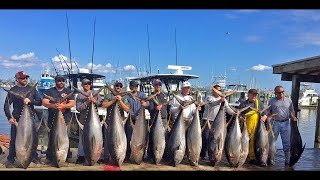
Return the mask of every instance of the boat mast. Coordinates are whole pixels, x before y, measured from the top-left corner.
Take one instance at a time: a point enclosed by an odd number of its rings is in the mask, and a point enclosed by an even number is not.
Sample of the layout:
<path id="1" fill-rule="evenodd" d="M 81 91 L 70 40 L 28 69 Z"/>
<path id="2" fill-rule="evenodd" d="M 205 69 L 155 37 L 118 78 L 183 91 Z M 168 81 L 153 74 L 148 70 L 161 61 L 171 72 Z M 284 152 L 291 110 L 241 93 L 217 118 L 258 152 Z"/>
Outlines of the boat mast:
<path id="1" fill-rule="evenodd" d="M 150 53 L 150 48 L 149 41 L 149 37 L 148 24 L 147 25 L 147 31 L 148 43 L 148 47 L 149 61 L 149 72 L 151 75 L 151 66 Z"/>

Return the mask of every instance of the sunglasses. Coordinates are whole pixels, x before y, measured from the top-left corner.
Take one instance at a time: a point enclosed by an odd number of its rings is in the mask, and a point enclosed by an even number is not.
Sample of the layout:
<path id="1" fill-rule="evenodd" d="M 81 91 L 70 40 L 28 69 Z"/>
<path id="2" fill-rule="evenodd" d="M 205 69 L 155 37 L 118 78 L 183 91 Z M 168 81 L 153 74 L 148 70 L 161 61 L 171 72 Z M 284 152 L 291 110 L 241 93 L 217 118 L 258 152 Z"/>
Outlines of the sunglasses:
<path id="1" fill-rule="evenodd" d="M 122 88 L 122 85 L 117 85 L 114 87 L 118 87 Z"/>
<path id="2" fill-rule="evenodd" d="M 91 83 L 86 83 L 83 85 L 91 85 Z"/>
<path id="3" fill-rule="evenodd" d="M 64 80 L 55 80 L 58 82 L 64 82 Z"/>
<path id="4" fill-rule="evenodd" d="M 285 92 L 283 91 L 278 91 L 280 92 L 276 92 L 276 94 L 280 94 Z"/>
<path id="5" fill-rule="evenodd" d="M 21 78 L 17 78 L 21 80 L 28 79 L 27 77 L 23 78 L 19 77 Z"/>

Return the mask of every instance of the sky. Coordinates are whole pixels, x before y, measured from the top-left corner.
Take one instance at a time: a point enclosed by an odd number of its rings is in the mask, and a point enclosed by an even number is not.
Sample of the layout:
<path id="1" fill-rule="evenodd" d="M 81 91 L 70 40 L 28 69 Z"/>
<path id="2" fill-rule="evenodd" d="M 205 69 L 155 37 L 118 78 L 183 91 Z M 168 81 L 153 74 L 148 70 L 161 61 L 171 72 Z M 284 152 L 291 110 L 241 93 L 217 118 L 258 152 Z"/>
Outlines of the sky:
<path id="1" fill-rule="evenodd" d="M 251 85 L 260 89 L 272 89 L 277 85 L 283 85 L 286 89 L 291 90 L 291 82 L 281 81 L 281 75 L 272 73 L 272 65 L 283 63 L 320 55 L 320 10 L 247 10 L 243 9 L 231 10 L 115 10 L 64 10 L 0 10 L 0 79 L 13 79 L 15 73 L 23 69 L 33 79 L 40 78 L 40 73 L 47 68 L 54 72 L 54 67 L 63 74 L 60 60 L 66 60 L 71 68 L 70 53 L 71 51 L 71 62 L 76 62 L 79 68 L 92 68 L 93 72 L 106 76 L 106 81 L 127 77 L 135 77 L 142 74 L 173 73 L 166 66 L 171 65 L 191 66 L 192 69 L 183 73 L 196 75 L 201 77 L 192 83 L 203 86 L 212 85 L 213 76 L 227 75 L 227 84 L 240 83 Z M 77 69 L 75 64 L 73 63 L 73 70 Z M 68 41 L 68 26 L 70 42 Z M 93 56 L 93 67 L 91 64 Z M 317 89 L 318 85 L 314 84 Z"/>

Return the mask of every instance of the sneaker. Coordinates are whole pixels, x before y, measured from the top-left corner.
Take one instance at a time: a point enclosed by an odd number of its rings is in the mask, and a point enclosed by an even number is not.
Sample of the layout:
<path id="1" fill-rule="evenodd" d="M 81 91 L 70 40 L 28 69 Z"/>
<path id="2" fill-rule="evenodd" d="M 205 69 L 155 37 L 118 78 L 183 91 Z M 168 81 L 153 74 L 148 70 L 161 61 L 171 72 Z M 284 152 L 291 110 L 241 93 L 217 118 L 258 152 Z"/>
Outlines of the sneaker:
<path id="1" fill-rule="evenodd" d="M 7 168 L 14 168 L 14 161 L 8 161 L 5 166 Z"/>
<path id="2" fill-rule="evenodd" d="M 270 160 L 269 163 L 269 165 L 274 165 L 275 163 L 275 161 L 274 160 Z"/>
<path id="3" fill-rule="evenodd" d="M 77 161 L 76 159 L 76 164 L 82 164 L 86 161 L 85 160 L 84 156 L 78 156 Z"/>
<path id="4" fill-rule="evenodd" d="M 267 167 L 267 164 L 263 162 L 259 165 L 262 167 Z"/>

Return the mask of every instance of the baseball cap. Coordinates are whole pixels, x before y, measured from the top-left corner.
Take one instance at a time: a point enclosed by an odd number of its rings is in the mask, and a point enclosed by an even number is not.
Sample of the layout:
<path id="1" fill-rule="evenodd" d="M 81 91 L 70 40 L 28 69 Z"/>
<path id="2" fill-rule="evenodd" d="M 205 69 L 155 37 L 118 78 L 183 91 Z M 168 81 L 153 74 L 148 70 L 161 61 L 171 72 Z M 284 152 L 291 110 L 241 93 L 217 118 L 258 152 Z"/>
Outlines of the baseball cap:
<path id="1" fill-rule="evenodd" d="M 129 83 L 130 87 L 137 87 L 139 85 L 138 81 L 132 80 L 134 81 L 130 81 L 130 85 Z"/>
<path id="2" fill-rule="evenodd" d="M 82 84 L 85 84 L 90 83 L 91 85 L 91 81 L 89 79 L 85 78 L 82 80 Z"/>
<path id="3" fill-rule="evenodd" d="M 16 73 L 15 76 L 17 78 L 29 78 L 29 74 L 28 76 L 24 71 L 20 71 Z"/>
<path id="4" fill-rule="evenodd" d="M 258 94 L 258 91 L 255 89 L 250 89 L 248 92 L 248 93 L 253 94 Z"/>
<path id="5" fill-rule="evenodd" d="M 118 81 L 115 81 L 114 86 L 121 85 L 121 88 L 123 86 L 122 82 Z"/>
<path id="6" fill-rule="evenodd" d="M 154 79 L 152 83 L 154 86 L 158 86 L 156 85 L 160 86 L 162 85 L 162 84 L 161 80 L 157 79 L 155 79 L 155 81 Z"/>
<path id="7" fill-rule="evenodd" d="M 63 76 L 59 75 L 58 74 L 55 78 L 55 81 L 65 81 L 65 78 Z"/>
<path id="8" fill-rule="evenodd" d="M 186 87 L 190 87 L 191 86 L 190 82 L 186 81 L 182 83 L 182 88 Z"/>

